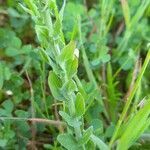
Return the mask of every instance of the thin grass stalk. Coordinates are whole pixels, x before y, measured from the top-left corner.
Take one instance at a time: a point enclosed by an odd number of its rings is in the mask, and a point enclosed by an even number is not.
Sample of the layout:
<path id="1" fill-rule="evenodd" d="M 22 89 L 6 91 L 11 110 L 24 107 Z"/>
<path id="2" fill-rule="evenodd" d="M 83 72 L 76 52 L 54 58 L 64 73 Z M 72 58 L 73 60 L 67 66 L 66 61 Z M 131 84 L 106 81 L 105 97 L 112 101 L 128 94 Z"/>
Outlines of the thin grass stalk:
<path id="1" fill-rule="evenodd" d="M 41 81 L 41 87 L 42 95 L 43 99 L 42 97 L 44 105 L 46 114 L 47 117 L 50 118 L 49 116 L 48 109 L 46 102 L 46 84 L 45 83 L 46 79 L 45 70 L 46 72 L 45 67 L 45 62 L 42 62 L 42 66 L 41 73 L 42 74 Z M 43 83 L 43 81 L 44 81 L 44 82 Z"/>
<path id="2" fill-rule="evenodd" d="M 115 140 L 117 136 L 122 123 L 127 113 L 131 103 L 137 90 L 142 78 L 145 71 L 147 67 L 150 60 L 150 49 L 149 49 L 145 60 L 141 70 L 136 81 L 130 94 L 128 98 L 127 97 L 127 101 L 120 117 L 120 119 L 119 119 L 117 124 L 116 127 L 115 131 L 113 135 L 109 144 L 110 149 L 111 148 L 113 143 L 114 143 Z"/>
<path id="3" fill-rule="evenodd" d="M 32 86 L 32 82 L 27 71 L 27 69 L 25 72 L 29 83 L 30 89 L 31 98 L 30 96 L 31 102 L 31 114 L 32 118 L 35 118 L 36 114 L 35 108 L 34 105 L 35 101 L 34 103 L 34 91 Z M 37 127 L 34 121 L 32 121 L 31 131 L 32 137 L 32 147 L 36 147 L 34 143 L 35 142 L 36 134 Z"/>
<path id="4" fill-rule="evenodd" d="M 92 84 L 93 82 L 94 87 L 98 89 L 98 86 L 96 80 L 92 71 L 90 67 L 90 64 L 87 56 L 85 50 L 83 43 L 82 36 L 81 22 L 81 18 L 79 16 L 78 18 L 78 24 L 79 38 L 81 47 L 83 62 L 85 67 L 88 77 L 91 82 Z"/>

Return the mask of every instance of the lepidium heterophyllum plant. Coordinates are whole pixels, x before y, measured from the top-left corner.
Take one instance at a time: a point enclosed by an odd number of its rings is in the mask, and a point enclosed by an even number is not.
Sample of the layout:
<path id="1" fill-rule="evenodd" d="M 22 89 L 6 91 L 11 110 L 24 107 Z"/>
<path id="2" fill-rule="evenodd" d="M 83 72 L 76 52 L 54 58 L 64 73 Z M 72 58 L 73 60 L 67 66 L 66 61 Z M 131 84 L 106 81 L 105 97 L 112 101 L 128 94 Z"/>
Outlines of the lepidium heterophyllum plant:
<path id="1" fill-rule="evenodd" d="M 38 39 L 40 43 L 40 54 L 44 61 L 48 63 L 53 69 L 49 72 L 48 83 L 51 90 L 52 94 L 56 100 L 63 102 L 64 106 L 64 110 L 59 112 L 59 113 L 67 124 L 67 133 L 62 134 L 58 135 L 57 139 L 61 145 L 67 149 L 71 150 L 80 149 L 87 149 L 86 145 L 88 142 L 92 142 L 92 145 L 96 145 L 100 148 L 107 149 L 107 146 L 97 137 L 93 133 L 93 128 L 91 127 L 85 130 L 83 122 L 83 116 L 85 112 L 85 101 L 87 96 L 77 75 L 79 51 L 76 47 L 76 43 L 72 39 L 67 45 L 65 42 L 64 35 L 62 31 L 62 27 L 63 13 L 65 6 L 65 0 L 62 7 L 59 11 L 55 0 L 41 0 L 43 1 L 38 0 L 34 1 L 35 0 L 24 0 L 26 6 L 22 5 L 20 6 L 31 15 L 35 23 L 35 29 Z"/>

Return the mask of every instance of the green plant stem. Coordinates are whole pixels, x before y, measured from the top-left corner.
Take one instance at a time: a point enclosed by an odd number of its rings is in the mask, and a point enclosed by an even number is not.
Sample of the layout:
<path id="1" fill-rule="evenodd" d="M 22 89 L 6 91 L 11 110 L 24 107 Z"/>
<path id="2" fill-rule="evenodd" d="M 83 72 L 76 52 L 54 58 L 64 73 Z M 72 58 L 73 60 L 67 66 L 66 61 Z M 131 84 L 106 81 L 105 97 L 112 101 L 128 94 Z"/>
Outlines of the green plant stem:
<path id="1" fill-rule="evenodd" d="M 134 96 L 136 92 L 136 90 L 137 90 L 142 78 L 148 64 L 150 59 L 150 49 L 149 49 L 145 60 L 139 75 L 136 81 L 132 90 L 132 91 L 127 99 L 127 101 L 124 108 L 119 120 L 116 126 L 116 128 L 112 138 L 109 144 L 110 149 L 111 148 L 113 143 L 114 143 L 115 140 L 117 136 L 122 123 L 126 115 L 131 103 Z"/>
<path id="2" fill-rule="evenodd" d="M 68 101 L 68 106 L 69 112 L 71 116 L 75 116 L 75 107 L 74 102 L 72 98 L 71 97 Z"/>
<path id="3" fill-rule="evenodd" d="M 43 82 L 42 81 L 41 79 L 41 88 L 43 99 L 43 101 L 45 109 L 46 115 L 49 119 L 50 118 L 48 112 L 48 110 L 46 102 L 46 87 L 45 83 L 46 79 L 45 70 L 46 72 L 45 67 L 45 63 L 43 60 L 42 65 L 42 70 L 41 70 Z"/>
<path id="4" fill-rule="evenodd" d="M 71 116 L 74 117 L 76 112 L 75 111 L 75 106 L 74 101 L 71 97 L 68 101 L 68 108 Z M 78 127 L 74 127 L 76 138 L 78 139 L 82 136 L 80 126 Z M 78 122 L 77 118 L 76 121 Z"/>
<path id="5" fill-rule="evenodd" d="M 85 67 L 89 80 L 93 83 L 94 87 L 98 89 L 98 86 L 96 80 L 90 67 L 90 64 L 88 58 L 86 54 L 85 49 L 83 45 L 82 35 L 81 26 L 81 19 L 82 18 L 78 17 L 78 21 L 79 19 L 78 24 L 79 38 L 81 46 L 81 49 L 83 61 Z"/>
<path id="6" fill-rule="evenodd" d="M 141 82 L 137 90 L 134 102 L 133 101 L 133 105 L 130 112 L 132 113 L 130 114 L 133 114 L 137 107 L 137 105 L 140 99 L 141 93 L 141 89 L 142 91 L 141 86 Z"/>
<path id="7" fill-rule="evenodd" d="M 74 127 L 75 132 L 77 140 L 79 140 L 82 136 L 81 130 L 80 126 L 76 126 L 78 127 Z M 77 118 L 76 121 L 77 122 L 78 122 Z"/>
<path id="8" fill-rule="evenodd" d="M 68 99 L 68 108 L 71 116 L 74 117 L 75 115 L 75 108 L 74 101 L 71 97 L 69 101 Z M 74 130 L 77 141 L 78 140 L 82 137 L 81 129 L 80 126 L 74 126 Z M 76 122 L 80 121 L 76 118 L 76 120 L 75 118 Z M 83 144 L 82 148 L 85 149 L 85 147 Z"/>

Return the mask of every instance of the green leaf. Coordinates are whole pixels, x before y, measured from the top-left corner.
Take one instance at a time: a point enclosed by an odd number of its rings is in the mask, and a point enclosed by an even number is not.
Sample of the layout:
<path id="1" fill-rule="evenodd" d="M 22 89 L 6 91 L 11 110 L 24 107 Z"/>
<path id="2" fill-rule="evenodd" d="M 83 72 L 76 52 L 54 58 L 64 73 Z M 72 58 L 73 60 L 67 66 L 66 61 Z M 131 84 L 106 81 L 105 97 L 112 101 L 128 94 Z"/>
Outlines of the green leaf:
<path id="1" fill-rule="evenodd" d="M 99 119 L 92 119 L 90 125 L 93 126 L 94 133 L 99 133 L 97 134 L 103 133 L 103 122 Z"/>
<path id="2" fill-rule="evenodd" d="M 82 97 L 81 93 L 77 93 L 76 98 L 75 104 L 76 110 L 76 114 L 77 116 L 81 116 L 84 115 L 85 111 L 85 104 L 83 96 Z"/>
<path id="3" fill-rule="evenodd" d="M 70 15 L 71 18 L 74 18 L 80 15 L 84 15 L 85 11 L 86 10 L 84 6 L 78 3 L 68 2 L 66 6 L 65 12 L 66 10 L 65 14 L 68 15 Z"/>
<path id="4" fill-rule="evenodd" d="M 25 121 L 20 121 L 22 122 L 19 121 L 14 122 L 16 123 L 17 129 L 18 130 L 23 134 L 25 135 L 25 134 L 29 135 L 30 128 L 29 124 Z M 26 111 L 21 110 L 17 110 L 14 112 L 17 117 L 24 118 L 29 118 L 30 117 L 30 113 Z"/>
<path id="5" fill-rule="evenodd" d="M 17 110 L 16 109 L 15 114 L 17 117 L 26 118 L 30 117 L 30 116 L 29 112 L 28 112 L 21 110 Z"/>
<path id="6" fill-rule="evenodd" d="M 108 146 L 104 143 L 101 139 L 94 135 L 91 135 L 91 140 L 96 144 L 94 145 L 98 145 L 96 146 L 101 150 L 109 150 Z"/>
<path id="7" fill-rule="evenodd" d="M 68 96 L 70 92 L 71 93 L 78 90 L 76 85 L 75 81 L 71 80 L 69 80 L 66 84 L 64 88 L 65 90 L 66 88 L 66 92 L 68 93 Z"/>
<path id="8" fill-rule="evenodd" d="M 69 126 L 73 127 L 77 127 L 81 125 L 81 122 L 76 122 L 76 119 L 75 119 L 70 116 L 65 112 L 61 111 L 59 111 L 59 113 L 64 120 L 66 121 Z"/>
<path id="9" fill-rule="evenodd" d="M 84 132 L 82 137 L 79 141 L 79 144 L 82 145 L 86 144 L 89 140 L 91 135 L 92 135 L 93 131 L 93 127 L 92 126 L 90 127 Z"/>
<path id="10" fill-rule="evenodd" d="M 11 45 L 15 48 L 19 49 L 21 47 L 22 43 L 20 39 L 18 37 L 14 36 L 14 38 L 13 36 L 10 42 L 10 46 Z"/>
<path id="11" fill-rule="evenodd" d="M 78 24 L 76 22 L 73 28 L 73 31 L 71 33 L 71 40 L 75 40 L 78 36 Z"/>
<path id="12" fill-rule="evenodd" d="M 6 117 L 11 117 L 12 115 L 10 111 L 8 111 L 5 109 L 0 108 L 0 116 L 6 116 L 4 117 L 8 116 Z"/>
<path id="13" fill-rule="evenodd" d="M 21 49 L 22 53 L 24 54 L 28 54 L 34 51 L 33 50 L 33 49 L 31 45 L 23 45 Z"/>
<path id="14" fill-rule="evenodd" d="M 73 60 L 74 56 L 74 51 L 76 47 L 74 40 L 73 42 L 72 40 L 69 44 L 64 47 L 59 57 L 59 60 L 62 62 L 66 61 L 70 59 Z"/>
<path id="15" fill-rule="evenodd" d="M 9 80 L 11 76 L 11 74 L 12 74 L 10 69 L 6 66 L 4 68 L 4 78 L 5 80 Z"/>
<path id="16" fill-rule="evenodd" d="M 54 28 L 54 36 L 58 36 L 61 32 L 62 26 L 62 24 L 59 18 L 55 21 Z"/>
<path id="17" fill-rule="evenodd" d="M 11 7 L 10 6 L 7 10 L 7 11 L 9 15 L 10 16 L 14 18 L 21 18 L 21 14 L 15 9 Z"/>
<path id="18" fill-rule="evenodd" d="M 24 82 L 23 78 L 20 78 L 22 77 L 17 74 L 12 74 L 11 79 L 12 82 L 15 87 L 21 87 L 19 86 L 23 85 Z"/>
<path id="19" fill-rule="evenodd" d="M 77 72 L 78 64 L 78 60 L 75 56 L 74 60 L 69 59 L 66 63 L 66 70 L 68 78 L 72 78 Z"/>
<path id="20" fill-rule="evenodd" d="M 62 7 L 59 13 L 60 19 L 62 23 L 64 11 L 66 3 L 66 0 L 64 0 Z"/>
<path id="21" fill-rule="evenodd" d="M 128 70 L 132 68 L 134 61 L 134 59 L 129 57 L 128 55 L 124 55 L 125 56 L 121 56 L 119 59 L 119 63 L 120 65 L 123 69 L 124 70 Z M 124 62 L 128 61 L 127 62 L 127 63 Z"/>
<path id="22" fill-rule="evenodd" d="M 1 147 L 5 148 L 7 144 L 8 140 L 6 139 L 0 139 L 0 147 Z"/>
<path id="23" fill-rule="evenodd" d="M 32 9 L 33 14 L 31 15 L 40 16 L 40 14 L 36 5 L 35 6 L 35 2 L 32 0 L 24 0 L 24 1 L 26 4 L 30 9 L 31 11 Z"/>
<path id="24" fill-rule="evenodd" d="M 42 58 L 45 62 L 49 64 L 50 62 L 50 58 L 46 52 L 45 50 L 41 49 L 40 50 L 40 54 Z"/>
<path id="25" fill-rule="evenodd" d="M 117 147 L 117 150 L 125 150 L 129 148 L 139 137 L 150 124 L 150 122 L 148 118 L 149 118 L 150 112 L 150 102 L 147 102 L 144 107 L 140 109 L 134 117 L 130 120 L 129 121 L 127 126 L 119 141 L 119 143 Z"/>
<path id="26" fill-rule="evenodd" d="M 103 64 L 104 63 L 108 62 L 111 58 L 109 54 L 108 54 L 104 55 L 104 57 L 102 59 Z"/>
<path id="27" fill-rule="evenodd" d="M 1 29 L 0 27 L 0 48 L 12 47 L 16 48 L 20 48 L 22 44 L 21 40 L 14 34 L 16 33 L 12 31 L 6 28 L 7 29 Z"/>
<path id="28" fill-rule="evenodd" d="M 71 116 L 69 116 L 66 112 L 60 111 L 59 112 L 59 113 L 64 120 L 71 126 L 72 126 L 72 120 Z"/>
<path id="29" fill-rule="evenodd" d="M 57 139 L 61 145 L 67 149 L 68 150 L 78 150 L 80 148 L 77 143 L 74 137 L 70 134 L 61 134 L 59 135 L 58 135 Z"/>
<path id="30" fill-rule="evenodd" d="M 107 138 L 111 138 L 111 136 L 112 136 L 115 129 L 115 125 L 114 124 L 110 124 L 110 126 L 108 126 L 105 132 L 105 137 Z"/>
<path id="31" fill-rule="evenodd" d="M 94 67 L 98 66 L 99 64 L 100 66 L 101 60 L 99 58 L 97 59 L 93 59 L 95 60 L 91 61 L 91 65 Z"/>
<path id="32" fill-rule="evenodd" d="M 110 114 L 110 116 L 113 122 L 117 121 L 116 120 L 116 111 L 119 98 L 119 92 L 117 91 L 116 84 L 114 80 L 113 75 L 111 63 L 108 63 L 107 68 L 107 77 L 106 75 L 107 79 L 107 87 L 106 85 L 107 89 L 107 93 L 109 101 L 108 102 Z"/>
<path id="33" fill-rule="evenodd" d="M 126 0 L 121 0 L 122 7 L 123 13 L 125 19 L 125 23 L 127 27 L 128 28 L 129 28 L 130 22 L 130 9 L 128 3 L 128 1 Z"/>
<path id="34" fill-rule="evenodd" d="M 48 41 L 47 40 L 49 37 L 49 31 L 48 33 L 49 29 L 45 26 L 39 25 L 36 25 L 35 28 L 37 35 L 39 42 L 40 40 L 41 45 L 45 47 L 46 45 L 47 47 L 48 42 L 47 44 Z"/>
<path id="35" fill-rule="evenodd" d="M 22 53 L 17 49 L 12 47 L 8 47 L 5 52 L 6 55 L 10 57 L 14 57 Z"/>
<path id="36" fill-rule="evenodd" d="M 6 111 L 11 113 L 13 111 L 14 105 L 11 100 L 5 100 L 2 104 L 2 105 Z"/>
<path id="37" fill-rule="evenodd" d="M 53 26 L 52 19 L 50 14 L 50 10 L 48 10 L 50 9 L 46 10 L 45 15 L 45 21 L 47 26 L 49 30 L 49 36 L 52 36 L 54 31 L 53 30 Z"/>
<path id="38" fill-rule="evenodd" d="M 60 78 L 52 71 L 49 72 L 48 83 L 50 88 L 53 96 L 55 97 L 53 98 L 57 98 L 56 99 L 61 101 L 64 100 L 63 97 L 62 93 L 61 95 L 61 90 L 60 89 L 62 86 L 62 82 Z"/>
<path id="39" fill-rule="evenodd" d="M 33 12 L 32 11 L 21 4 L 19 3 L 20 6 L 23 10 L 31 15 L 33 15 Z"/>

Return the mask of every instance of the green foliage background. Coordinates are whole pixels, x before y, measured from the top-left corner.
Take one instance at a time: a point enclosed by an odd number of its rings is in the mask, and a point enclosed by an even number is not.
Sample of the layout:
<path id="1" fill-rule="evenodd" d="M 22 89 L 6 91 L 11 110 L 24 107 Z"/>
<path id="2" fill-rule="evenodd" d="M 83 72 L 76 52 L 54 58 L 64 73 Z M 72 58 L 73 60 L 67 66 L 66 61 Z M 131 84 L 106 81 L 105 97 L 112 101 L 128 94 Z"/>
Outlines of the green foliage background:
<path id="1" fill-rule="evenodd" d="M 64 38 L 67 44 L 72 40 L 76 41 L 76 46 L 79 50 L 79 59 L 78 74 L 86 96 L 85 107 L 82 96 L 78 92 L 76 108 L 78 110 L 78 116 L 85 114 L 83 118 L 84 122 L 83 126 L 87 129 L 87 134 L 94 133 L 93 138 L 96 142 L 96 137 L 98 137 L 107 144 L 110 142 L 118 120 L 125 104 L 128 95 L 132 90 L 135 79 L 138 75 L 140 71 L 148 50 L 147 46 L 150 40 L 150 0 L 131 0 L 126 3 L 126 0 L 122 0 L 122 2 L 114 0 L 93 0 L 68 0 L 65 7 L 62 25 L 63 27 Z M 0 149 L 29 149 L 33 148 L 32 141 L 33 143 L 32 122 L 24 119 L 35 117 L 52 120 L 65 120 L 67 115 L 63 113 L 58 114 L 59 110 L 64 111 L 64 103 L 56 100 L 61 99 L 61 95 L 53 94 L 53 90 L 50 83 L 51 91 L 48 86 L 49 71 L 53 68 L 47 64 L 47 57 L 41 51 L 39 39 L 36 37 L 35 28 L 35 23 L 29 14 L 25 12 L 19 4 L 26 6 L 21 0 L 0 0 Z M 150 130 L 148 126 L 150 122 L 148 116 L 150 114 L 149 103 L 143 108 L 138 109 L 140 101 L 144 98 L 149 100 L 150 92 L 150 67 L 148 66 L 135 94 L 134 100 L 131 105 L 130 110 L 123 124 L 119 130 L 119 134 L 117 138 L 121 141 L 118 145 L 118 150 L 124 144 L 123 142 L 128 138 L 130 143 L 133 139 L 130 149 L 150 149 Z M 59 134 L 67 130 L 61 126 L 56 127 L 45 123 L 36 123 L 36 135 L 35 144 L 38 149 L 64 149 L 59 143 L 64 142 Z M 97 149 L 96 144 L 84 139 L 88 149 Z M 49 80 L 51 82 L 55 79 L 59 87 L 61 83 L 54 73 Z M 133 128 L 139 124 L 139 128 L 135 135 L 131 133 Z M 58 9 L 62 7 L 63 1 L 57 1 Z M 68 76 L 73 76 L 73 70 L 73 65 Z M 73 82 L 68 87 L 76 90 Z M 141 128 L 145 129 L 145 124 L 147 128 L 140 134 Z M 68 136 L 66 135 L 66 144 L 72 137 L 67 140 Z M 34 116 L 32 112 L 33 106 L 35 111 Z M 55 15 L 51 19 L 56 20 Z M 66 58 L 61 56 L 60 60 Z M 93 129 L 89 128 L 93 125 Z M 34 103 L 31 102 L 34 98 Z"/>

